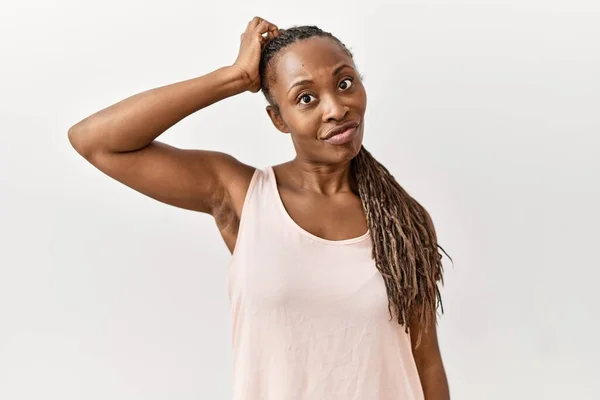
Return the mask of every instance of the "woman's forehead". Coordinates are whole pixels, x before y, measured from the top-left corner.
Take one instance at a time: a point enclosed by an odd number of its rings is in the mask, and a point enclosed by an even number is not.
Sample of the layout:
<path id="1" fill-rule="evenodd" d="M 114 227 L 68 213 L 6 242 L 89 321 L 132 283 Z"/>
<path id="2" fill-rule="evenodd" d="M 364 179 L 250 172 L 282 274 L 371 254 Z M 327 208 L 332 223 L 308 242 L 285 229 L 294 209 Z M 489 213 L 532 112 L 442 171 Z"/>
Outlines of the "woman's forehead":
<path id="1" fill-rule="evenodd" d="M 323 74 L 330 74 L 338 66 L 344 63 L 353 65 L 352 57 L 344 50 L 340 44 L 329 38 L 315 37 L 294 43 L 282 50 L 283 53 L 276 59 L 276 71 L 277 81 L 283 85 L 287 85 L 299 77 L 311 78 L 315 75 Z"/>

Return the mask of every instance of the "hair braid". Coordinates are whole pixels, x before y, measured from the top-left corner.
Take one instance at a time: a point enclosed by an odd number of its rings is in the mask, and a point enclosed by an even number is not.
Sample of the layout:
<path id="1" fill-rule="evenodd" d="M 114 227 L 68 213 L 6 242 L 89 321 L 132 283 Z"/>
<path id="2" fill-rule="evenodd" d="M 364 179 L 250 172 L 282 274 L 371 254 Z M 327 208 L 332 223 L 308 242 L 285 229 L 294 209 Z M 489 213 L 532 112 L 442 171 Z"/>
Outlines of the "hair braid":
<path id="1" fill-rule="evenodd" d="M 363 146 L 351 163 L 352 171 L 358 185 L 358 190 L 366 215 L 373 243 L 372 256 L 385 281 L 389 302 L 388 310 L 392 316 L 392 304 L 395 308 L 397 321 L 409 331 L 411 317 L 416 319 L 425 330 L 435 323 L 438 305 L 443 309 L 438 283 L 443 284 L 443 274 L 442 255 L 437 251 L 438 247 L 447 255 L 438 243 L 432 220 L 428 212 L 402 188 L 386 168 L 374 158 Z M 421 342 L 422 332 L 418 332 L 417 345 Z"/>

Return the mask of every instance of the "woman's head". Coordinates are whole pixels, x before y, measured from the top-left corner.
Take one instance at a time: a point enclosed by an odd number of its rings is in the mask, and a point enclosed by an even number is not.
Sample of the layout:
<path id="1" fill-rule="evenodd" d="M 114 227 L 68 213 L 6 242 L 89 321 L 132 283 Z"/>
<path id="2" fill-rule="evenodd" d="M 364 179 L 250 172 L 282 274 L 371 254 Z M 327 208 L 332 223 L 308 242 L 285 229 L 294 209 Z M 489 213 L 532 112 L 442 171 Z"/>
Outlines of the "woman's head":
<path id="1" fill-rule="evenodd" d="M 334 36 L 314 26 L 301 26 L 279 31 L 279 35 L 265 44 L 262 51 L 259 68 L 262 90 L 269 103 L 267 111 L 277 129 L 286 133 L 290 133 L 298 155 L 301 159 L 319 163 L 333 163 L 349 161 L 357 155 L 360 150 L 362 142 L 366 104 L 366 94 L 360 75 L 356 69 L 351 52 Z M 356 128 L 345 143 L 335 144 L 324 140 L 332 129 L 346 123 L 350 126 L 355 124 Z"/>
<path id="2" fill-rule="evenodd" d="M 305 161 L 327 164 L 350 161 L 350 166 L 366 216 L 373 244 L 372 255 L 377 268 L 383 276 L 389 301 L 390 316 L 394 308 L 397 321 L 409 330 L 415 321 L 424 330 L 435 324 L 437 307 L 442 305 L 437 282 L 443 283 L 441 257 L 433 223 L 427 211 L 403 189 L 385 167 L 376 160 L 362 145 L 366 99 L 366 93 L 350 51 L 334 36 L 313 26 L 302 26 L 280 31 L 278 36 L 266 42 L 262 50 L 259 68 L 262 90 L 270 104 L 266 109 L 278 130 L 291 134 L 298 156 Z M 324 141 L 323 137 L 331 128 L 347 122 L 359 124 L 348 143 L 337 145 Z M 423 330 L 416 335 L 418 347 Z"/>

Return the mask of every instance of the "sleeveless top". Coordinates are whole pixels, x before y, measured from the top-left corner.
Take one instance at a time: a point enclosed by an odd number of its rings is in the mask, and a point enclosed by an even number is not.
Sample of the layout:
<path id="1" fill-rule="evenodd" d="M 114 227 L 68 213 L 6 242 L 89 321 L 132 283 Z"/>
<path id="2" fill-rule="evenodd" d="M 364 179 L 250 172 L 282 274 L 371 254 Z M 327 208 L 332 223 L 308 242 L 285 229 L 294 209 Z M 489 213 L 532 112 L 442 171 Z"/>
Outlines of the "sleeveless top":
<path id="1" fill-rule="evenodd" d="M 323 239 L 303 229 L 288 214 L 280 197 L 273 168 L 255 169 L 244 201 L 237 240 L 227 274 L 227 287 L 232 319 L 233 373 L 233 400 L 420 400 L 424 397 L 411 348 L 410 337 L 394 318 L 390 321 L 385 283 L 371 256 L 371 239 L 369 231 L 359 237 L 338 241 Z"/>

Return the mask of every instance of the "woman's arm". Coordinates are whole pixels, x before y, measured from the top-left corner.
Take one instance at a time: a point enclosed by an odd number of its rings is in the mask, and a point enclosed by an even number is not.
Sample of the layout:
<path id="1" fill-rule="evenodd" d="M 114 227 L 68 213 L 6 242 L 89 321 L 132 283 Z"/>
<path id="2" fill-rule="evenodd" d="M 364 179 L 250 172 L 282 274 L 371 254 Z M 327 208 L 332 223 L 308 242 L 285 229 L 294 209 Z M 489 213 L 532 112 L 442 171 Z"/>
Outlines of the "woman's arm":
<path id="1" fill-rule="evenodd" d="M 224 67 L 200 77 L 148 90 L 125 99 L 93 114 L 74 125 L 69 131 L 69 138 L 76 149 L 85 155 L 99 151 L 115 153 L 125 153 L 139 150 L 143 148 L 172 126 L 189 115 L 223 99 L 246 91 L 249 83 L 239 69 L 232 67 Z"/>
<path id="2" fill-rule="evenodd" d="M 264 40 L 263 34 L 275 35 L 277 31 L 274 25 L 255 18 L 248 25 L 241 44 L 237 60 L 233 65 L 220 68 L 203 76 L 146 91 L 127 98 L 84 119 L 70 128 L 68 134 L 71 145 L 88 161 L 110 177 L 148 196 L 168 204 L 215 215 L 222 207 L 225 200 L 232 197 L 239 197 L 254 169 L 223 153 L 201 150 L 184 150 L 156 141 L 157 137 L 179 121 L 191 114 L 218 101 L 245 91 L 256 91 L 256 78 L 261 47 Z"/>
<path id="3" fill-rule="evenodd" d="M 86 118 L 69 129 L 68 137 L 74 149 L 93 165 L 107 175 L 141 193 L 168 204 L 211 214 L 225 194 L 221 182 L 227 182 L 228 175 L 241 168 L 242 164 L 226 154 L 209 151 L 180 149 L 155 140 L 161 134 L 173 125 L 190 114 L 225 98 L 245 91 L 249 84 L 236 67 L 225 67 L 200 77 L 143 92 L 123 100 Z"/>
<path id="4" fill-rule="evenodd" d="M 450 400 L 449 387 L 441 356 L 437 337 L 436 326 L 429 328 L 427 332 L 423 332 L 420 345 L 416 348 L 416 335 L 411 335 L 412 349 L 425 397 L 425 400 Z M 418 321 L 411 321 L 412 330 L 417 333 L 420 329 Z"/>

